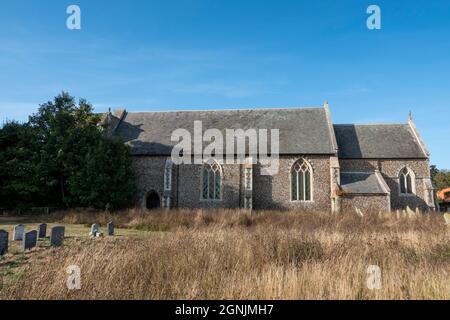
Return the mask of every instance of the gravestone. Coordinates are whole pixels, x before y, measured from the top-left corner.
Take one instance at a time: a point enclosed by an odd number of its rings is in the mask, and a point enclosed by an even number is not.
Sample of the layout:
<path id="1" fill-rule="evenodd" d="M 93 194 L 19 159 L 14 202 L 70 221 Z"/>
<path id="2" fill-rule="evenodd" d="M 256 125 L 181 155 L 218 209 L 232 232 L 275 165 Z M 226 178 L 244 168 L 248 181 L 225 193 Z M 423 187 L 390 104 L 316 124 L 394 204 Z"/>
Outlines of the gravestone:
<path id="1" fill-rule="evenodd" d="M 355 207 L 355 210 L 358 216 L 359 215 L 360 217 L 364 217 L 364 214 L 363 213 L 359 208 Z"/>
<path id="2" fill-rule="evenodd" d="M 24 234 L 23 243 L 23 250 L 30 250 L 36 246 L 37 242 L 37 232 L 38 231 L 34 230 Z"/>
<path id="3" fill-rule="evenodd" d="M 407 213 L 410 218 L 414 217 L 416 213 L 408 206 L 406 208 Z"/>
<path id="4" fill-rule="evenodd" d="M 14 228 L 13 237 L 13 241 L 22 241 L 23 239 L 23 235 L 25 231 L 25 227 L 22 225 L 16 225 Z"/>
<path id="5" fill-rule="evenodd" d="M 450 213 L 445 213 L 444 216 L 445 221 L 448 226 L 450 226 Z"/>
<path id="6" fill-rule="evenodd" d="M 5 255 L 8 251 L 8 232 L 4 230 L 0 230 L 0 256 Z"/>
<path id="7" fill-rule="evenodd" d="M 64 239 L 65 227 L 61 226 L 57 226 L 52 228 L 51 229 L 50 242 L 51 246 L 56 247 L 62 246 Z"/>
<path id="8" fill-rule="evenodd" d="M 96 237 L 100 236 L 100 228 L 98 224 L 92 224 L 90 234 L 89 232 L 90 237 Z"/>
<path id="9" fill-rule="evenodd" d="M 113 236 L 114 234 L 114 224 L 111 220 L 107 225 L 107 228 L 108 236 Z"/>
<path id="10" fill-rule="evenodd" d="M 44 224 L 39 224 L 38 227 L 38 238 L 44 238 L 46 237 L 47 225 L 48 224 L 42 223 Z"/>

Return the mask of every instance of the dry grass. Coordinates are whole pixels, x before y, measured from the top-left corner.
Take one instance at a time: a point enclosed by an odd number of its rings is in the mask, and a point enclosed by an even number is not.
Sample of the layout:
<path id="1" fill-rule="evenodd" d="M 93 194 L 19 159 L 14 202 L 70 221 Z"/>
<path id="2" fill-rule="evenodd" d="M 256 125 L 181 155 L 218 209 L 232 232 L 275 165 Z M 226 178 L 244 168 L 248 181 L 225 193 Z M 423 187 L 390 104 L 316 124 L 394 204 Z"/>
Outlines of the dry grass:
<path id="1" fill-rule="evenodd" d="M 254 213 L 221 210 L 213 212 L 186 211 L 147 213 L 132 211 L 112 215 L 77 212 L 47 216 L 48 220 L 70 225 L 100 222 L 103 226 L 112 218 L 119 227 L 138 229 L 139 233 L 89 241 L 86 235 L 76 235 L 68 239 L 64 247 L 57 249 L 47 248 L 43 245 L 29 253 L 10 255 L 0 261 L 0 271 L 5 274 L 0 299 L 450 299 L 450 231 L 441 215 L 427 215 L 413 218 L 399 217 L 394 214 L 368 215 L 362 218 L 352 214 L 335 215 L 316 213 L 286 212 L 268 212 Z M 66 287 L 66 267 L 77 264 L 81 269 L 82 290 L 69 291 Z M 366 285 L 367 277 L 366 271 L 369 265 L 378 265 L 382 272 L 382 286 L 380 290 L 369 290 Z"/>

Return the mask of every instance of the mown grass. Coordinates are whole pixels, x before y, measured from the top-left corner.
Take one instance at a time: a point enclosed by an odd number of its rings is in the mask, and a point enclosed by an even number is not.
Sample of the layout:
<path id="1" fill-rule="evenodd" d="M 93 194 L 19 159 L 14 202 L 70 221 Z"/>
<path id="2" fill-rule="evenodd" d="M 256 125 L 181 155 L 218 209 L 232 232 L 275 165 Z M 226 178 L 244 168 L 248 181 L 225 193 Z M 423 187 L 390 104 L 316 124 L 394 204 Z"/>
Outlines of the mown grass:
<path id="1" fill-rule="evenodd" d="M 254 212 L 226 210 L 206 211 L 192 211 L 186 210 L 150 213 L 132 210 L 114 214 L 77 211 L 53 214 L 38 219 L 66 225 L 68 238 L 62 248 L 52 249 L 44 242 L 31 252 L 11 254 L 0 260 L 0 273 L 5 274 L 0 299 L 450 299 L 450 228 L 446 226 L 441 215 L 434 214 L 412 217 L 398 217 L 394 214 L 366 214 L 363 218 L 350 213 L 337 215 L 291 211 L 281 212 Z M 104 227 L 111 219 L 119 227 L 117 236 L 92 240 L 88 238 L 88 226 L 95 222 Z M 78 265 L 81 270 L 82 290 L 68 290 L 66 268 L 71 265 Z M 381 290 L 367 289 L 368 265 L 378 265 L 382 270 Z M 18 256 L 25 256 L 27 261 L 18 262 Z M 18 264 L 8 268 L 10 262 Z"/>

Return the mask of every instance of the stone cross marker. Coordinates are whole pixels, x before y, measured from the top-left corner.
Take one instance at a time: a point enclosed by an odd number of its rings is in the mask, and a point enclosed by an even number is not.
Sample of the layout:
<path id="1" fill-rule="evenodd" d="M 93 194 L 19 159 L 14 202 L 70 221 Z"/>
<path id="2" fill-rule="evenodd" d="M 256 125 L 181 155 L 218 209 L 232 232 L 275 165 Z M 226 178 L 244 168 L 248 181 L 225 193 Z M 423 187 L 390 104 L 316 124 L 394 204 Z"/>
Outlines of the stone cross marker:
<path id="1" fill-rule="evenodd" d="M 14 228 L 13 237 L 13 241 L 22 241 L 23 239 L 23 235 L 25 231 L 25 227 L 22 225 L 16 225 Z"/>
<path id="2" fill-rule="evenodd" d="M 0 256 L 5 255 L 8 251 L 8 232 L 4 230 L 0 230 Z"/>
<path id="3" fill-rule="evenodd" d="M 39 224 L 38 227 L 38 238 L 44 238 L 46 237 L 47 229 L 47 224 L 43 223 L 44 224 Z"/>
<path id="4" fill-rule="evenodd" d="M 90 234 L 89 232 L 90 237 L 98 237 L 100 234 L 100 228 L 98 224 L 92 224 Z"/>
<path id="5" fill-rule="evenodd" d="M 50 243 L 52 247 L 57 247 L 62 246 L 64 239 L 65 227 L 61 226 L 57 226 L 52 228 L 51 229 Z"/>
<path id="6" fill-rule="evenodd" d="M 113 236 L 114 234 L 114 224 L 111 220 L 107 225 L 107 232 L 108 236 Z"/>
<path id="7" fill-rule="evenodd" d="M 23 250 L 30 250 L 36 246 L 37 242 L 37 232 L 38 231 L 34 230 L 24 234 L 23 243 Z"/>

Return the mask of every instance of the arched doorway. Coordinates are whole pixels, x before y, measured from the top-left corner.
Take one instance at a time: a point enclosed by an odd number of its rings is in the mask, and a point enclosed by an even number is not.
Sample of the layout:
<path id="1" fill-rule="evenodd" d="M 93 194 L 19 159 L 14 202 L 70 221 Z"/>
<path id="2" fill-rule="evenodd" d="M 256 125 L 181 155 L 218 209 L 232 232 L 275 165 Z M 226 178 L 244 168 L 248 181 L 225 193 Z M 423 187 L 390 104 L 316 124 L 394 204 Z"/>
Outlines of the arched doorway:
<path id="1" fill-rule="evenodd" d="M 148 210 L 152 210 L 160 208 L 161 204 L 160 197 L 158 193 L 155 191 L 153 190 L 149 192 L 146 197 L 146 207 Z"/>

